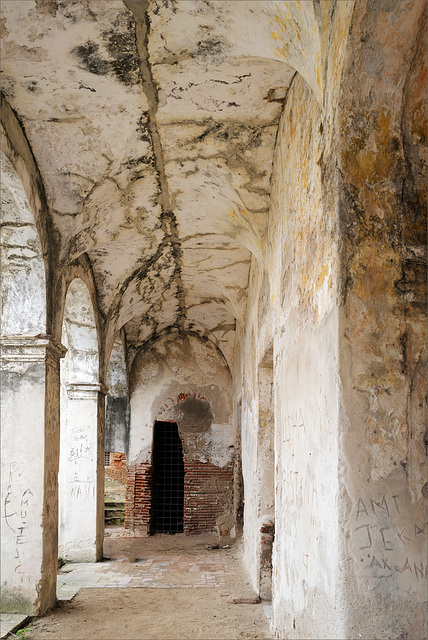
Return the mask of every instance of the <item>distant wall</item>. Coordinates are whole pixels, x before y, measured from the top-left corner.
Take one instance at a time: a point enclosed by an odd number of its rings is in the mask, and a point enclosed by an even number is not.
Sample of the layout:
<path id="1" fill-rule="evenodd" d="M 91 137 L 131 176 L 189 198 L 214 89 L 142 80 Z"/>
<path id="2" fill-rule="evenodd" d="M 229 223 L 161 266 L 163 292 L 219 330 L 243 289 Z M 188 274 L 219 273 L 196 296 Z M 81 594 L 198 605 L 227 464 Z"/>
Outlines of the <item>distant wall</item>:
<path id="1" fill-rule="evenodd" d="M 217 518 L 231 513 L 233 497 L 232 483 L 235 435 L 232 424 L 231 379 L 228 367 L 216 347 L 211 343 L 192 335 L 182 335 L 174 332 L 156 340 L 138 353 L 132 365 L 131 412 L 130 441 L 126 527 L 138 528 L 148 532 L 150 527 L 153 428 L 156 420 L 177 422 L 182 441 L 185 469 L 185 500 L 184 531 L 190 534 L 214 529 Z"/>

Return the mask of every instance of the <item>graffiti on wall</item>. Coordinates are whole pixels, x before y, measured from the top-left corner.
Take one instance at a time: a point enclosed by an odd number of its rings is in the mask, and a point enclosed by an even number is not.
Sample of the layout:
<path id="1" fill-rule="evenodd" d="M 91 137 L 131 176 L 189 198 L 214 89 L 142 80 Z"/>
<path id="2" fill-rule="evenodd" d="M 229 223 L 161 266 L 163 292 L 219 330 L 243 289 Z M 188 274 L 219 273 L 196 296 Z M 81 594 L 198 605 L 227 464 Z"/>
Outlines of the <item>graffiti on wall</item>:
<path id="1" fill-rule="evenodd" d="M 3 515 L 7 528 L 12 532 L 13 538 L 13 549 L 15 565 L 15 573 L 20 575 L 20 579 L 22 583 L 25 581 L 26 575 L 23 562 L 23 557 L 25 553 L 25 547 L 26 543 L 30 542 L 29 530 L 31 526 L 31 510 L 34 504 L 35 497 L 28 478 L 26 475 L 26 467 L 24 462 L 11 462 L 9 466 L 8 482 L 3 503 Z"/>
<path id="2" fill-rule="evenodd" d="M 428 566 L 424 551 L 427 534 L 427 526 L 425 522 L 412 519 L 409 515 L 405 498 L 397 492 L 389 495 L 373 496 L 367 495 L 357 497 L 352 518 L 352 544 L 355 557 L 360 566 L 361 575 L 367 577 L 386 578 L 403 576 L 416 582 L 423 581 L 428 575 Z"/>

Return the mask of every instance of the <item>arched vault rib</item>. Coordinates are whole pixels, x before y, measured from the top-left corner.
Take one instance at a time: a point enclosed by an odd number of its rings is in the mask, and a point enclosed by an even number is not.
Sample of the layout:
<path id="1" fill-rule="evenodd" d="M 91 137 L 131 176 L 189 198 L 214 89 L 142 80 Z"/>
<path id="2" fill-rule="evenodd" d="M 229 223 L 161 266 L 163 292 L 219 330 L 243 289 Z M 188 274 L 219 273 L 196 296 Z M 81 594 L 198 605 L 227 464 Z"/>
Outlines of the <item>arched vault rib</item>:
<path id="1" fill-rule="evenodd" d="M 162 330 L 168 326 L 186 328 L 198 319 L 207 330 L 214 327 L 207 319 L 214 309 L 225 308 L 233 320 L 240 322 L 244 313 L 249 261 L 252 254 L 262 263 L 269 204 L 271 167 L 278 120 L 290 79 L 298 68 L 316 93 L 316 70 L 320 59 L 321 33 L 327 10 L 318 11 L 314 3 L 294 3 L 284 24 L 280 15 L 288 11 L 286 2 L 145 2 L 114 0 L 88 8 L 88 3 L 78 0 L 74 3 L 59 3 L 56 11 L 46 14 L 37 3 L 4 2 L 4 28 L 2 66 L 5 90 L 25 129 L 46 186 L 47 201 L 58 236 L 59 257 L 65 266 L 86 252 L 93 270 L 101 311 L 110 326 L 110 338 L 130 321 L 153 324 Z M 32 41 L 32 29 L 37 29 L 37 41 L 28 52 L 20 43 Z"/>

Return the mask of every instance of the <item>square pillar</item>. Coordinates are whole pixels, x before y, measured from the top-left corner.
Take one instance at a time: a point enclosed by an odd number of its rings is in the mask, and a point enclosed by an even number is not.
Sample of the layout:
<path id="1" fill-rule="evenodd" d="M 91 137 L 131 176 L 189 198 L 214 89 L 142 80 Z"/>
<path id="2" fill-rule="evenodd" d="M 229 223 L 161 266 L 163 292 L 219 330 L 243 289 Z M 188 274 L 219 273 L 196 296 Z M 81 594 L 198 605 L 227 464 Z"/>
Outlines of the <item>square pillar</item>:
<path id="1" fill-rule="evenodd" d="M 4 336 L 1 341 L 1 382 L 2 386 L 1 405 L 2 454 L 1 475 L 1 570 L 2 612 L 15 613 L 41 614 L 54 605 L 56 593 L 58 497 L 57 481 L 59 454 L 59 360 L 66 352 L 65 348 L 46 335 Z"/>
<path id="2" fill-rule="evenodd" d="M 97 383 L 71 383 L 67 385 L 61 433 L 60 473 L 59 477 L 60 493 L 60 510 L 59 555 L 67 561 L 82 562 L 94 562 L 102 559 L 102 551 L 104 531 L 104 449 L 105 401 L 106 387 Z"/>

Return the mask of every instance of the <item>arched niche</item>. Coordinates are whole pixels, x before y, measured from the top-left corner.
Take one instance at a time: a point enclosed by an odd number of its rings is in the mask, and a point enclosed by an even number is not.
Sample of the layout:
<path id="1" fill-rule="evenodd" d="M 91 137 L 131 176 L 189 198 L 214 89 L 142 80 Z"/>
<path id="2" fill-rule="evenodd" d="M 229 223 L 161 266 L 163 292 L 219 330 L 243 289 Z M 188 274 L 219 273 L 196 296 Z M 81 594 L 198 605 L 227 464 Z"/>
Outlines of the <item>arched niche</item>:
<path id="1" fill-rule="evenodd" d="M 180 412 L 184 420 L 183 403 L 190 404 L 187 398 L 191 397 L 210 406 L 211 424 L 205 433 L 212 433 L 216 426 L 227 428 L 231 425 L 232 406 L 231 401 L 231 380 L 229 368 L 215 345 L 192 334 L 180 335 L 176 330 L 151 342 L 139 351 L 134 360 L 131 371 L 131 389 L 130 462 L 149 460 L 151 447 L 154 420 L 172 420 L 180 422 Z M 205 422 L 197 427 L 205 432 Z"/>
<path id="2" fill-rule="evenodd" d="M 97 330 L 92 302 L 86 285 L 80 278 L 75 278 L 70 284 L 67 292 L 62 329 L 62 341 L 67 350 L 67 354 L 62 363 L 61 371 L 63 383 L 78 383 L 92 384 L 98 382 L 99 363 Z"/>
<path id="3" fill-rule="evenodd" d="M 126 527 L 149 532 L 152 489 L 152 465 L 153 435 L 155 423 L 176 423 L 183 447 L 184 467 L 184 533 L 194 533 L 213 530 L 221 526 L 224 519 L 232 519 L 233 501 L 233 468 L 235 437 L 232 420 L 231 378 L 229 368 L 214 344 L 193 334 L 184 334 L 174 331 L 152 341 L 137 353 L 131 369 L 131 412 Z"/>
<path id="4" fill-rule="evenodd" d="M 61 429 L 59 482 L 60 494 L 59 556 L 67 560 L 80 561 L 96 561 L 102 552 L 102 522 L 100 514 L 103 491 L 104 440 L 98 428 L 100 395 L 103 390 L 99 382 L 99 360 L 97 331 L 93 308 L 88 288 L 81 279 L 75 278 L 69 286 L 66 297 L 62 330 L 62 340 L 68 351 L 61 365 Z"/>

